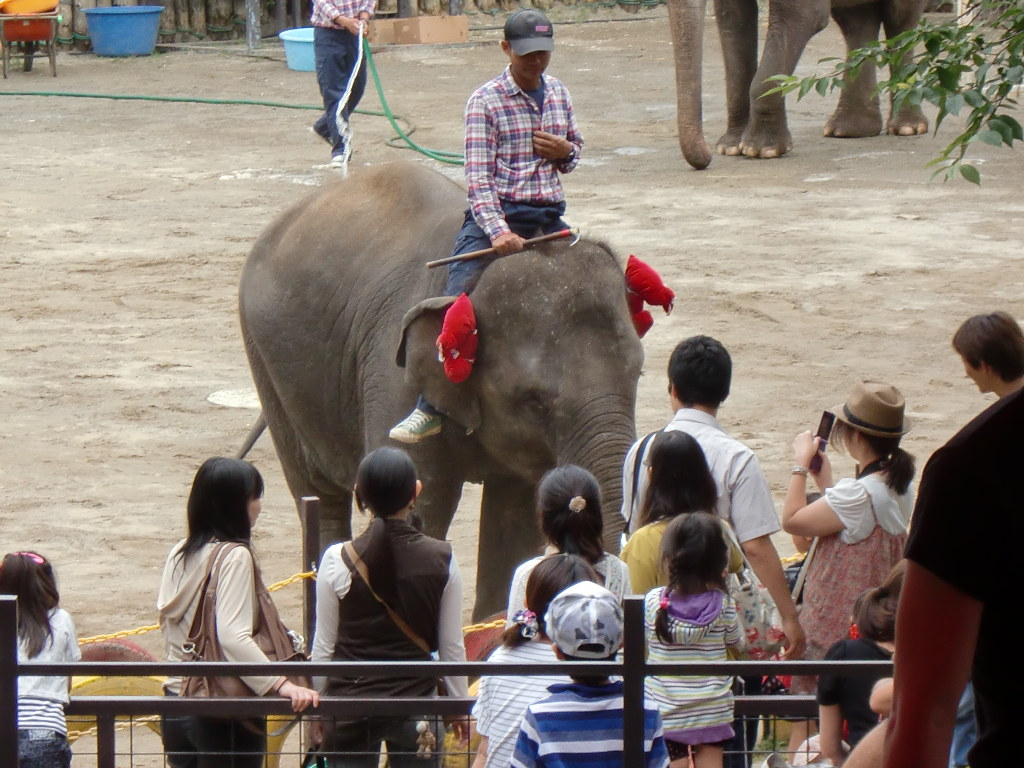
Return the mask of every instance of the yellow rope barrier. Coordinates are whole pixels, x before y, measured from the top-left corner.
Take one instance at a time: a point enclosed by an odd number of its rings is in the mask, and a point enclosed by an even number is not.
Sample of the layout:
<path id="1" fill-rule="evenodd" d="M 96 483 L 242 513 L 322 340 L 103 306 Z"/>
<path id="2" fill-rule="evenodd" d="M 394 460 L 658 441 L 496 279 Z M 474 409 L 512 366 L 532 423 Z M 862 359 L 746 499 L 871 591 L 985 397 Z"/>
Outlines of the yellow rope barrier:
<path id="1" fill-rule="evenodd" d="M 506 622 L 504 618 L 500 618 L 490 622 L 473 624 L 462 628 L 463 633 L 466 634 L 473 632 L 502 627 L 504 627 Z"/>

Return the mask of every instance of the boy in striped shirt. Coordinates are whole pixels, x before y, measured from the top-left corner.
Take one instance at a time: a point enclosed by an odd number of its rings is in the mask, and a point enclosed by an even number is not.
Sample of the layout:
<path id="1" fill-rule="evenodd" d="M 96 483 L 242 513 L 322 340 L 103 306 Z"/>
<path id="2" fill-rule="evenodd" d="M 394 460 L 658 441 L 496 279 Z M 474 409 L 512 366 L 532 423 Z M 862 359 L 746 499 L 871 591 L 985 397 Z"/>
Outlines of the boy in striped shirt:
<path id="1" fill-rule="evenodd" d="M 529 706 L 523 720 L 511 763 L 511 768 L 620 768 L 623 764 L 623 686 L 621 681 L 612 682 L 606 677 L 596 678 L 573 676 L 571 684 L 556 684 L 549 687 L 551 696 Z M 610 591 L 592 582 L 580 582 L 560 592 L 550 603 L 545 621 L 557 658 L 569 661 L 593 659 L 613 660 L 622 643 L 623 617 L 621 605 Z M 657 709 L 644 705 L 644 732 L 645 768 L 667 768 L 669 761 L 661 721 Z"/>
<path id="2" fill-rule="evenodd" d="M 566 206 L 559 174 L 569 173 L 577 166 L 583 141 L 576 122 L 569 92 L 559 80 L 545 73 L 553 50 L 553 27 L 547 16 L 534 9 L 521 9 L 507 16 L 501 45 L 510 62 L 503 74 L 480 87 L 470 98 L 466 108 L 465 165 L 469 205 L 452 256 L 492 247 L 499 256 L 524 250 L 523 240 L 568 228 L 562 219 Z M 442 416 L 420 395 L 415 410 L 390 432 L 391 439 L 413 444 L 442 430 Z M 444 296 L 454 296 L 470 292 L 489 259 L 450 263 Z"/>

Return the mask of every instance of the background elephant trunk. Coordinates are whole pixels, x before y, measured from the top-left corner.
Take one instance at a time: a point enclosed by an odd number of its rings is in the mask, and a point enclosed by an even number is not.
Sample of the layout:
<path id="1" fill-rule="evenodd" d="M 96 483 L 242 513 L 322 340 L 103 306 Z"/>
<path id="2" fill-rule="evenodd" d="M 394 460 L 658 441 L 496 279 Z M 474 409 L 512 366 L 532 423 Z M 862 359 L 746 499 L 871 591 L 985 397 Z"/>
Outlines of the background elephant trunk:
<path id="1" fill-rule="evenodd" d="M 612 553 L 618 553 L 620 546 L 620 535 L 625 525 L 620 513 L 622 502 L 621 478 L 624 458 L 635 439 L 635 424 L 630 415 L 602 412 L 597 417 L 602 425 L 600 430 L 579 430 L 559 451 L 558 464 L 575 464 L 585 468 L 595 476 L 602 490 L 602 503 L 604 522 L 604 549 Z M 590 423 L 582 419 L 579 423 Z"/>
<path id="2" fill-rule="evenodd" d="M 676 75 L 677 109 L 677 121 L 680 147 L 688 163 L 694 168 L 700 170 L 704 169 L 711 163 L 712 151 L 704 137 L 702 121 L 702 66 L 704 23 L 706 10 L 706 0 L 669 0 L 668 4 L 670 29 L 673 43 Z"/>

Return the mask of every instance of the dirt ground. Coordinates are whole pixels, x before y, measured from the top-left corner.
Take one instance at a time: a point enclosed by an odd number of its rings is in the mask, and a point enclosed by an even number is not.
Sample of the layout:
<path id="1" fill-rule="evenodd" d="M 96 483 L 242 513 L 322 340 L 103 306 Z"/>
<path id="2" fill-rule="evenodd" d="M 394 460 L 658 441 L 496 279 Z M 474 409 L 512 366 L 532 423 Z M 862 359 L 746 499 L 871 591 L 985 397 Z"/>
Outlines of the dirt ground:
<path id="1" fill-rule="evenodd" d="M 208 396 L 252 388 L 237 322 L 236 287 L 241 268 L 256 234 L 279 212 L 331 176 L 326 145 L 306 130 L 317 112 L 245 106 L 4 95 L 2 109 L 0 224 L 0 494 L 0 551 L 36 548 L 56 562 L 63 599 L 84 637 L 155 623 L 155 593 L 167 549 L 184 534 L 184 502 L 195 468 L 205 457 L 235 451 L 256 416 L 255 409 L 218 406 Z M 661 317 L 644 341 L 646 360 L 636 411 L 639 434 L 660 427 L 669 416 L 664 368 L 674 343 L 697 332 L 721 338 L 734 356 L 733 392 L 719 415 L 725 427 L 757 451 L 780 507 L 791 464 L 791 441 L 862 376 L 890 380 L 904 390 L 914 427 L 905 444 L 921 461 L 988 402 L 966 380 L 948 341 L 963 317 L 1000 307 L 1024 315 L 1021 274 L 1024 153 L 979 147 L 983 185 L 931 182 L 925 164 L 954 133 L 955 119 L 937 137 L 834 140 L 820 135 L 832 102 L 814 97 L 788 105 L 796 149 L 780 161 L 717 158 L 704 173 L 686 167 L 676 144 L 673 68 L 663 8 L 636 20 L 627 16 L 559 27 L 551 72 L 568 83 L 587 142 L 583 162 L 566 181 L 570 221 L 653 264 L 678 294 L 675 314 Z M 61 53 L 55 80 L 41 61 L 30 74 L 16 66 L 0 91 L 42 91 L 260 100 L 316 105 L 315 75 L 286 69 L 280 48 L 268 43 L 261 58 L 189 50 L 124 61 Z M 494 29 L 473 29 L 470 45 L 389 47 L 375 54 L 389 105 L 416 126 L 415 140 L 430 148 L 460 150 L 462 109 L 469 92 L 504 66 Z M 267 479 L 267 495 L 255 539 L 268 583 L 300 570 L 298 523 L 269 438 L 250 454 Z M 355 116 L 356 164 L 404 159 L 440 165 L 384 144 L 392 131 L 381 117 Z M 705 124 L 712 141 L 724 130 L 722 71 L 715 29 L 708 25 Z M 475 512 L 470 493 L 451 532 L 465 573 L 475 572 Z M 799 71 L 842 49 L 834 25 L 813 40 Z M 287 621 L 300 624 L 299 588 L 278 592 Z M 155 654 L 162 649 L 158 632 L 137 639 Z M 378 109 L 371 92 L 361 106 Z"/>

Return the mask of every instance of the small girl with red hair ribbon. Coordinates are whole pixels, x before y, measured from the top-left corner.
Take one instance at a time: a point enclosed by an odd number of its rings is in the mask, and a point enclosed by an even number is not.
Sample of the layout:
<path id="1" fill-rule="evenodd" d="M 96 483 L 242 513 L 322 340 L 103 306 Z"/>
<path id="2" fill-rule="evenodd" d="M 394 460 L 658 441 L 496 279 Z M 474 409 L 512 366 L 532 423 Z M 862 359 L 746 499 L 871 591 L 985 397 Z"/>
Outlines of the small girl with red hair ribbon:
<path id="1" fill-rule="evenodd" d="M 725 581 L 729 555 L 720 522 L 710 513 L 694 512 L 676 516 L 665 530 L 661 545 L 661 554 L 668 577 L 668 586 L 653 588 L 645 597 L 645 624 L 649 662 L 726 661 L 728 647 L 741 647 L 743 639 L 732 598 L 728 594 Z M 664 724 L 664 733 L 672 768 L 689 765 L 691 755 L 696 768 L 721 768 L 723 761 L 723 743 L 733 736 L 733 701 L 731 675 L 648 676 L 645 686 L 645 698 L 657 705 Z"/>

